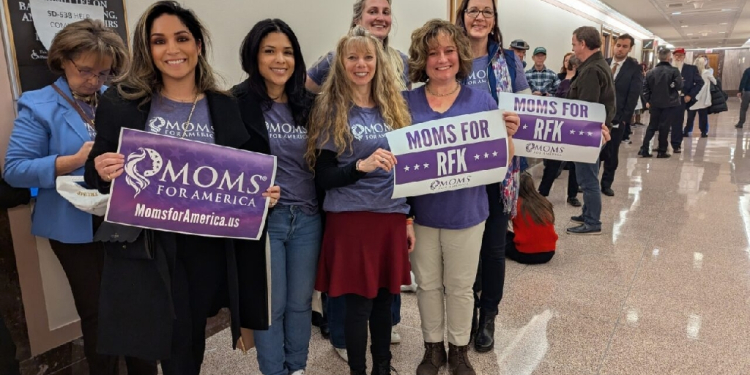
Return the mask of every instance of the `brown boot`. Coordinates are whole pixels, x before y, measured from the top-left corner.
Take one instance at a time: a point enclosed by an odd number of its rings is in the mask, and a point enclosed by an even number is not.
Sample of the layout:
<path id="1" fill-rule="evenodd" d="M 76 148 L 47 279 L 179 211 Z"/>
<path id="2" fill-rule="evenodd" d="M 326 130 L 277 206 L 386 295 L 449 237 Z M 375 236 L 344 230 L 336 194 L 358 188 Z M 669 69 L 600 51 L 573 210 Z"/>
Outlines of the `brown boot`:
<path id="1" fill-rule="evenodd" d="M 416 375 L 437 375 L 440 368 L 446 364 L 447 358 L 444 342 L 440 342 L 438 343 L 425 343 L 425 353 L 422 361 L 416 371 Z"/>
<path id="2" fill-rule="evenodd" d="M 476 375 L 476 374 L 468 358 L 468 345 L 462 346 L 456 346 L 452 344 L 449 344 L 449 367 L 451 375 Z"/>

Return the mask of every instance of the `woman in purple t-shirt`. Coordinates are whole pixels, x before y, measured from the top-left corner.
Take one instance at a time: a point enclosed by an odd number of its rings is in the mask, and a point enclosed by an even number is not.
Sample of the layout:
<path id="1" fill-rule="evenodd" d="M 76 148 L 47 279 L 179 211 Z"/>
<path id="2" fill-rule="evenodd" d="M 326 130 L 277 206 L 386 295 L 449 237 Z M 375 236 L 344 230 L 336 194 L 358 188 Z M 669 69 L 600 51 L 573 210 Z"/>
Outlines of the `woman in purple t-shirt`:
<path id="1" fill-rule="evenodd" d="M 405 199 L 391 199 L 394 180 L 393 169 L 397 161 L 389 150 L 386 133 L 409 125 L 411 121 L 406 103 L 400 94 L 396 74 L 390 64 L 385 63 L 385 53 L 377 39 L 361 27 L 355 27 L 338 44 L 331 76 L 326 81 L 311 114 L 308 146 L 306 156 L 310 166 L 314 166 L 316 182 L 327 191 L 323 207 L 327 216 L 315 289 L 335 297 L 344 296 L 346 300 L 345 332 L 349 366 L 352 374 L 365 374 L 366 367 L 365 356 L 369 324 L 372 340 L 373 373 L 390 375 L 391 303 L 401 286 L 410 284 L 408 253 L 415 244 L 414 232 L 407 217 L 409 209 Z"/>
<path id="2" fill-rule="evenodd" d="M 262 151 L 277 156 L 276 181 L 284 193 L 278 204 L 268 215 L 268 230 L 271 254 L 271 323 L 268 331 L 255 331 L 255 340 L 260 371 L 265 375 L 302 375 L 306 367 L 311 333 L 311 302 L 322 233 L 314 177 L 304 158 L 307 144 L 307 120 L 314 97 L 304 89 L 305 65 L 298 40 L 289 26 L 280 19 L 267 19 L 257 23 L 245 38 L 241 48 L 242 66 L 249 78 L 232 89 L 245 119 L 252 119 L 251 113 L 262 111 L 264 121 L 246 121 Z"/>
<path id="3" fill-rule="evenodd" d="M 411 257 L 411 262 L 418 284 L 418 300 L 426 351 L 417 371 L 419 375 L 438 374 L 440 368 L 448 361 L 451 373 L 475 374 L 467 354 L 471 328 L 472 309 L 474 305 L 473 286 L 477 271 L 485 222 L 490 215 L 487 188 L 480 186 L 415 197 L 411 201 L 415 219 L 414 229 L 419 241 Z M 472 59 L 469 42 L 462 29 L 443 20 L 432 20 L 413 33 L 410 51 L 410 77 L 413 82 L 427 82 L 424 86 L 404 94 L 409 104 L 414 124 L 474 113 L 497 110 L 497 104 L 489 93 L 464 86 L 459 83 L 471 73 Z M 508 152 L 510 161 L 514 152 L 512 136 L 516 132 L 520 120 L 515 113 L 505 112 L 504 116 L 508 135 Z M 448 325 L 449 356 L 445 352 L 444 337 L 446 314 Z"/>

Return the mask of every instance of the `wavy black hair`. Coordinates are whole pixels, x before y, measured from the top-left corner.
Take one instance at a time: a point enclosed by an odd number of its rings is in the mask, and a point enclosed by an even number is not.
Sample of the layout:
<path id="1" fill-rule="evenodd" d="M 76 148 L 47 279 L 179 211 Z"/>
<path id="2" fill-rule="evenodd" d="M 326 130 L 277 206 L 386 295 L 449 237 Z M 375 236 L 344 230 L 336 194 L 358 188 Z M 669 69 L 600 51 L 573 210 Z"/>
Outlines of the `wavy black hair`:
<path id="1" fill-rule="evenodd" d="M 306 67 L 298 39 L 290 27 L 283 21 L 279 19 L 265 19 L 255 24 L 255 25 L 243 40 L 240 52 L 242 69 L 249 75 L 248 82 L 252 93 L 261 99 L 261 107 L 267 110 L 273 103 L 273 99 L 268 95 L 265 81 L 259 70 L 258 61 L 258 56 L 263 39 L 270 33 L 279 32 L 287 36 L 292 45 L 295 63 L 293 74 L 286 83 L 285 90 L 293 117 L 296 124 L 307 127 L 310 109 L 314 100 L 314 96 L 305 89 Z"/>

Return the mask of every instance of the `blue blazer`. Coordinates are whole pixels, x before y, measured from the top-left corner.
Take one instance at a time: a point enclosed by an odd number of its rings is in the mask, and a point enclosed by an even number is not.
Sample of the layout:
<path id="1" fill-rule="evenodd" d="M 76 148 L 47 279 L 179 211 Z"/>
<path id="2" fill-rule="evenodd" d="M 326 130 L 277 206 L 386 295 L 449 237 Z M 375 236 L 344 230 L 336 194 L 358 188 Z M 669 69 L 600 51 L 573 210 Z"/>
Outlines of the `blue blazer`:
<path id="1" fill-rule="evenodd" d="M 61 196 L 56 190 L 55 160 L 59 156 L 73 155 L 78 152 L 85 142 L 92 141 L 84 123 L 77 111 L 49 85 L 41 89 L 24 93 L 18 101 L 18 116 L 15 121 L 5 159 L 4 178 L 11 186 L 22 188 L 39 187 L 38 195 L 32 216 L 32 234 L 66 243 L 88 243 L 93 241 L 92 215 L 79 210 Z M 55 84 L 72 99 L 71 90 L 65 79 L 59 78 Z M 84 175 L 84 165 L 69 175 Z"/>

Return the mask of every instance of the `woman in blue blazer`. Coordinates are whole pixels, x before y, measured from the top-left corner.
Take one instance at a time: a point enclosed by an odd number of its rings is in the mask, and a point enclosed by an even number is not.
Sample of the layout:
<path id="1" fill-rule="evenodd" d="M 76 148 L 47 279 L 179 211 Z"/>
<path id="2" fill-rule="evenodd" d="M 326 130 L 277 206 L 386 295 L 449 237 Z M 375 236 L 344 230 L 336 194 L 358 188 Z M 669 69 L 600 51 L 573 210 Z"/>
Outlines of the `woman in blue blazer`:
<path id="1" fill-rule="evenodd" d="M 56 191 L 56 177 L 68 175 L 81 176 L 96 133 L 94 115 L 105 82 L 124 71 L 128 64 L 128 52 L 121 38 L 99 21 L 85 20 L 70 24 L 55 36 L 48 54 L 48 66 L 61 77 L 54 83 L 41 89 L 24 93 L 18 103 L 18 111 L 6 156 L 4 178 L 12 186 L 22 188 L 38 187 L 39 191 L 32 218 L 32 234 L 49 239 L 51 247 L 66 273 L 73 295 L 77 311 L 81 319 L 85 353 L 91 374 L 117 374 L 118 357 L 102 355 L 96 353 L 99 298 L 104 252 L 102 244 L 93 242 L 93 234 L 102 219 L 77 209 Z M 156 363 L 127 358 L 129 374 L 157 374 Z"/>

